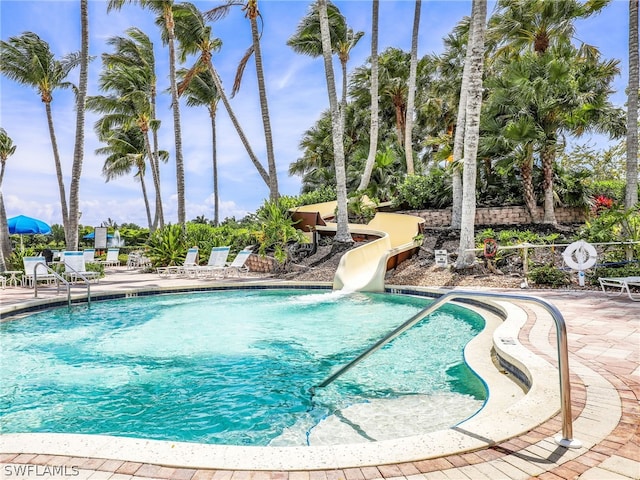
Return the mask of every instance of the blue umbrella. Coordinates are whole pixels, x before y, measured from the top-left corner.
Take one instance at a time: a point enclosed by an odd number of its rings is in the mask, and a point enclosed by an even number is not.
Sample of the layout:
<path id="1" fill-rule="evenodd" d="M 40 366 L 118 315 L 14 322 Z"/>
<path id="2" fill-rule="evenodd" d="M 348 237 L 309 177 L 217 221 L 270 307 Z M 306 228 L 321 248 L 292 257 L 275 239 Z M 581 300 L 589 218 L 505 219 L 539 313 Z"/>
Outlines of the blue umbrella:
<path id="1" fill-rule="evenodd" d="M 51 227 L 43 221 L 22 215 L 19 215 L 8 219 L 9 234 L 46 234 L 51 233 Z"/>

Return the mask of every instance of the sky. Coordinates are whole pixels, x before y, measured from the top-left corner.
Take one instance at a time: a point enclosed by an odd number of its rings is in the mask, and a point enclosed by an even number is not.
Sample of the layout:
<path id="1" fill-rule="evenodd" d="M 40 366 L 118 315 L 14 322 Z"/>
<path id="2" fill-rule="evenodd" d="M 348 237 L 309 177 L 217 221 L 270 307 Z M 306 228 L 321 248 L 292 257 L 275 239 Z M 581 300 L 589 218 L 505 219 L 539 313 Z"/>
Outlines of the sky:
<path id="1" fill-rule="evenodd" d="M 264 22 L 261 45 L 280 192 L 285 195 L 299 195 L 301 178 L 288 176 L 288 165 L 300 157 L 299 141 L 305 133 L 329 106 L 323 61 L 297 54 L 286 44 L 312 2 L 307 0 L 260 0 L 259 5 Z M 36 217 L 52 224 L 61 224 L 60 198 L 44 105 L 36 90 L 0 76 L 0 127 L 4 128 L 18 149 L 8 160 L 2 188 L 7 216 L 26 215 Z M 101 95 L 97 85 L 102 66 L 100 54 L 112 51 L 106 42 L 112 36 L 124 36 L 127 29 L 133 26 L 140 28 L 154 40 L 159 90 L 158 115 L 161 121 L 160 148 L 170 151 L 171 159 L 161 166 L 161 187 L 166 223 L 177 223 L 177 206 L 173 126 L 168 79 L 168 50 L 162 43 L 152 13 L 130 4 L 107 14 L 107 1 L 89 0 L 90 55 L 96 57 L 90 65 L 88 95 Z M 140 184 L 130 175 L 106 182 L 101 172 L 105 157 L 94 154 L 101 147 L 92 128 L 98 116 L 88 111 L 86 118 L 84 159 L 80 189 L 80 224 L 98 226 L 106 222 L 147 224 Z M 47 42 L 57 58 L 81 50 L 79 2 L 74 0 L 0 0 L 0 38 L 4 41 L 28 31 L 36 33 Z M 239 219 L 256 210 L 269 195 L 268 188 L 249 159 L 221 103 L 217 118 L 220 218 L 231 217 Z M 213 192 L 210 119 L 204 107 L 187 107 L 183 99 L 181 106 L 183 155 L 185 163 L 186 213 L 188 221 L 202 215 L 213 219 Z M 613 0 L 599 15 L 576 23 L 578 39 L 598 47 L 606 59 L 619 59 L 621 72 L 613 86 L 612 103 L 624 108 L 628 58 L 628 1 Z M 443 39 L 463 17 L 470 14 L 471 2 L 464 0 L 424 0 L 422 4 L 418 56 L 442 52 Z M 251 42 L 249 22 L 238 7 L 227 17 L 212 24 L 214 35 L 223 41 L 222 50 L 212 58 L 229 94 L 237 65 Z M 256 154 L 266 168 L 266 152 L 254 64 L 251 60 L 245 71 L 241 90 L 231 101 L 235 113 Z M 409 51 L 415 2 L 411 0 L 380 0 L 379 52 L 391 46 Z M 56 90 L 51 105 L 68 198 L 75 131 L 75 114 L 72 90 Z M 349 70 L 364 65 L 370 53 L 371 2 L 367 0 L 334 1 L 354 31 L 364 31 L 365 35 L 351 52 Z M 220 5 L 222 1 L 194 1 L 201 11 Z M 586 138 L 580 141 L 604 147 L 608 139 L 601 137 Z M 77 85 L 78 68 L 67 78 Z M 334 64 L 340 96 L 339 65 Z M 152 181 L 148 172 L 146 184 L 152 192 Z M 489 15 L 495 3 L 489 2 Z"/>

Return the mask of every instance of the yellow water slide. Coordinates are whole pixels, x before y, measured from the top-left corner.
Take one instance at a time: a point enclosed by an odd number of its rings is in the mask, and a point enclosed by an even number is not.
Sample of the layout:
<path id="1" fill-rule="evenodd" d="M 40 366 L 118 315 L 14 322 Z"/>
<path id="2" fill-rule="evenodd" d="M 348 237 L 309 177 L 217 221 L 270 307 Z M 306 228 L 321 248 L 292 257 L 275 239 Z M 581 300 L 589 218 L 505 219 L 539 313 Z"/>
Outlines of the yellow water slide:
<path id="1" fill-rule="evenodd" d="M 377 238 L 346 252 L 342 257 L 334 277 L 333 286 L 334 290 L 362 291 L 379 292 L 384 291 L 385 274 L 389 266 L 394 266 L 405 258 L 408 258 L 419 245 L 415 240 L 425 219 L 411 215 L 393 213 L 377 212 L 374 218 L 367 224 L 349 224 L 350 234 Z M 298 207 L 293 211 L 294 218 L 303 219 L 303 224 L 320 232 L 336 232 L 337 224 L 331 221 L 335 215 L 336 201 Z"/>

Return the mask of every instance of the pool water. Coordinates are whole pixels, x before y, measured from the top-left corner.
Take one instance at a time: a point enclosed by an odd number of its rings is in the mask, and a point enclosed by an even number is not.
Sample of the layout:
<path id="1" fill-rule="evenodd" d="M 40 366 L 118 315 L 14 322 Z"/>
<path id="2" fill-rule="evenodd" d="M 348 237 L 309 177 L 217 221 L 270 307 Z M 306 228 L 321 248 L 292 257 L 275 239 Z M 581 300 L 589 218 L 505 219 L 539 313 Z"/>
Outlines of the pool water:
<path id="1" fill-rule="evenodd" d="M 326 388 L 318 389 L 312 400 L 308 390 L 431 302 L 421 297 L 385 294 L 350 294 L 297 290 L 237 290 L 138 297 L 49 310 L 21 319 L 0 323 L 0 430 L 4 432 L 48 432 L 102 434 L 216 444 L 257 445 L 305 443 L 312 431 L 353 409 L 382 405 L 374 415 L 387 411 L 393 422 L 394 410 L 392 399 L 415 399 L 451 427 L 482 407 L 486 394 L 483 383 L 465 366 L 462 349 L 484 326 L 483 318 L 468 310 L 451 305 L 439 310 L 346 373 Z"/>

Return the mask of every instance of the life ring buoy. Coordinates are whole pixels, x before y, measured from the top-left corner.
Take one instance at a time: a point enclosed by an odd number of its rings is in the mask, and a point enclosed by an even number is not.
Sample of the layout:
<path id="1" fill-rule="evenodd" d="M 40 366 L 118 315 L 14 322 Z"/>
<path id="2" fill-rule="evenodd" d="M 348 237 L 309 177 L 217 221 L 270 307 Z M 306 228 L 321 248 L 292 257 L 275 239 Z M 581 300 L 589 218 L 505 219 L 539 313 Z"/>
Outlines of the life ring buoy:
<path id="1" fill-rule="evenodd" d="M 483 253 L 485 258 L 492 258 L 496 256 L 498 249 L 498 245 L 495 239 L 489 238 L 484 240 L 484 246 Z"/>
<path id="2" fill-rule="evenodd" d="M 583 271 L 595 265 L 597 257 L 597 253 L 595 247 L 589 243 L 583 240 L 579 240 L 567 246 L 562 255 L 565 263 L 574 270 Z"/>

